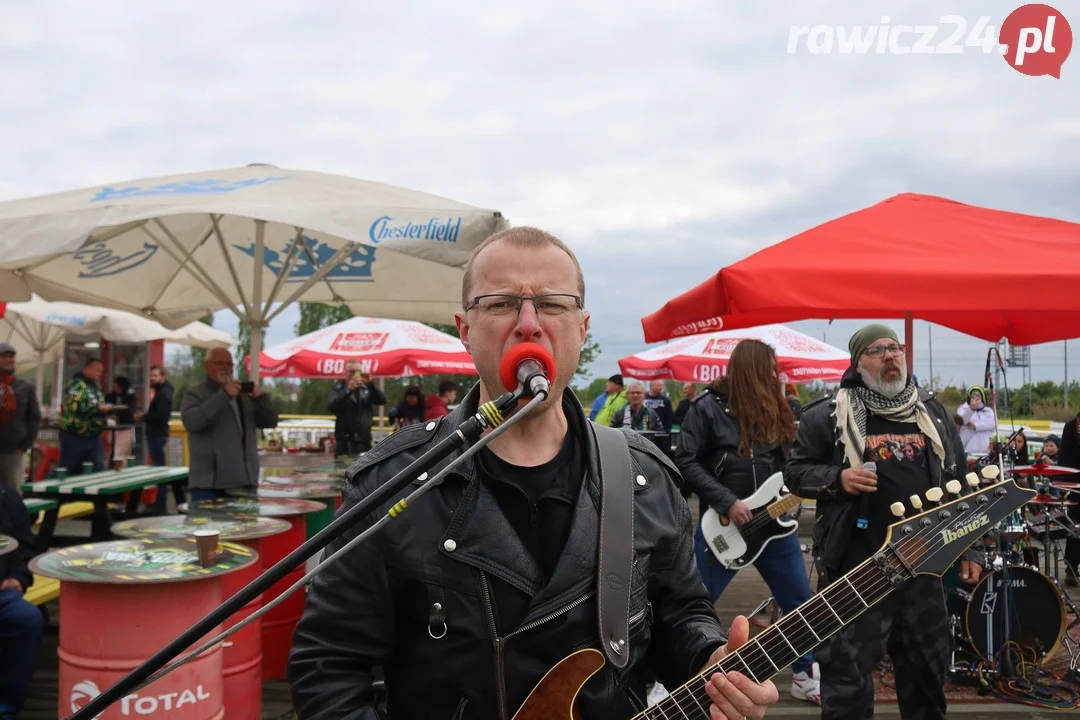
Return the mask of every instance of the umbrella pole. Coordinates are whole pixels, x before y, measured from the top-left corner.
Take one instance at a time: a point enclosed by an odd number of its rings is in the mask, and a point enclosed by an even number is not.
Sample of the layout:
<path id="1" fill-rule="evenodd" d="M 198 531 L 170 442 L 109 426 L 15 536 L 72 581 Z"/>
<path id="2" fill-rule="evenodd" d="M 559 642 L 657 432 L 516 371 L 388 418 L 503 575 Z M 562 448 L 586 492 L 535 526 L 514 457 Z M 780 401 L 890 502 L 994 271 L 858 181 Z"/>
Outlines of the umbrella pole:
<path id="1" fill-rule="evenodd" d="M 43 403 L 44 368 L 45 358 L 44 353 L 38 353 L 39 360 L 36 369 L 36 394 L 39 406 Z"/>
<path id="2" fill-rule="evenodd" d="M 906 362 L 909 374 L 914 375 L 914 345 L 913 316 L 911 312 L 905 313 L 905 334 L 906 356 Z"/>

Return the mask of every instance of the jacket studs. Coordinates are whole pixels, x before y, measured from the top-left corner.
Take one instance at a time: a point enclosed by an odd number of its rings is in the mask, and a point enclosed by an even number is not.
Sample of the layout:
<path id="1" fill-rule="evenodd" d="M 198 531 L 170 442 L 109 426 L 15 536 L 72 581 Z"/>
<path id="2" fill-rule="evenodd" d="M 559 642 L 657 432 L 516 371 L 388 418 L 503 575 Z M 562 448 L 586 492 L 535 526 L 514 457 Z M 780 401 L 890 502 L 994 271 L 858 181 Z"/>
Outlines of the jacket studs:
<path id="1" fill-rule="evenodd" d="M 455 541 L 452 539 L 446 539 L 443 544 L 444 549 L 448 552 L 452 552 L 455 551 L 457 546 Z"/>
<path id="2" fill-rule="evenodd" d="M 636 478 L 636 483 L 640 486 L 645 486 L 647 481 L 645 477 L 642 475 L 637 475 Z"/>
<path id="3" fill-rule="evenodd" d="M 618 640 L 612 639 L 609 644 L 612 649 L 616 654 L 621 656 L 627 641 L 620 639 Z"/>
<path id="4" fill-rule="evenodd" d="M 437 424 L 435 421 L 430 421 L 430 422 L 426 424 L 425 429 L 428 431 L 433 431 Z"/>

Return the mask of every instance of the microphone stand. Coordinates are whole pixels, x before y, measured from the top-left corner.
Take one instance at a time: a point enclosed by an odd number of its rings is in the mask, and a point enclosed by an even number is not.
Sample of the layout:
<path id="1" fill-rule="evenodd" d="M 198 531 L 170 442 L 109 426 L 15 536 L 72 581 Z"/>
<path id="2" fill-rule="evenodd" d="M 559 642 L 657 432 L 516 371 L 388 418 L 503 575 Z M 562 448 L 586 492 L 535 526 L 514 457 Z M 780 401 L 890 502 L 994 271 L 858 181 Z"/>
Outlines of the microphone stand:
<path id="1" fill-rule="evenodd" d="M 375 532 L 406 509 L 409 502 L 441 482 L 443 477 L 460 462 L 478 451 L 492 439 L 525 416 L 549 395 L 546 389 L 534 395 L 525 407 L 508 419 L 504 417 L 528 391 L 520 386 L 516 392 L 506 394 L 481 406 L 451 434 L 385 483 L 332 521 L 329 525 L 286 556 L 107 689 L 65 720 L 92 720 L 125 695 L 153 681 L 204 651 L 274 606 L 270 604 L 161 672 L 157 672 L 174 658 L 297 567 L 328 545 L 416 480 L 427 480 L 419 488 L 396 504 L 377 523 L 324 561 L 278 599 L 282 600 L 340 556 Z M 427 471 L 462 446 L 473 443 L 471 448 L 432 478 L 427 478 Z M 494 431 L 477 443 L 483 432 L 490 428 Z"/>

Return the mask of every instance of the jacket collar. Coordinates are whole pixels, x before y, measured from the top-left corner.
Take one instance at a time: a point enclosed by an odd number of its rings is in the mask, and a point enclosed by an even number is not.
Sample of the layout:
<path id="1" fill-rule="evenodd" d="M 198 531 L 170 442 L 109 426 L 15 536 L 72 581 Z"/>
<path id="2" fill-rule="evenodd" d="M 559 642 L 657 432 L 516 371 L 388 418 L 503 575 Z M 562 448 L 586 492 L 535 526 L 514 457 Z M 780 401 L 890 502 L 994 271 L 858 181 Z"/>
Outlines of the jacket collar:
<path id="1" fill-rule="evenodd" d="M 546 586 L 539 567 L 503 514 L 496 500 L 479 477 L 473 459 L 469 458 L 456 467 L 450 477 L 456 475 L 465 483 L 460 502 L 444 535 L 440 550 L 445 556 L 491 574 L 532 597 L 523 625 L 594 589 L 596 573 L 596 552 L 599 524 L 598 452 L 583 409 L 571 390 L 563 393 L 562 408 L 568 419 L 568 432 L 576 434 L 582 444 L 586 473 L 577 501 L 563 552 Z M 456 428 L 478 409 L 479 388 L 477 384 L 446 419 L 449 428 Z"/>

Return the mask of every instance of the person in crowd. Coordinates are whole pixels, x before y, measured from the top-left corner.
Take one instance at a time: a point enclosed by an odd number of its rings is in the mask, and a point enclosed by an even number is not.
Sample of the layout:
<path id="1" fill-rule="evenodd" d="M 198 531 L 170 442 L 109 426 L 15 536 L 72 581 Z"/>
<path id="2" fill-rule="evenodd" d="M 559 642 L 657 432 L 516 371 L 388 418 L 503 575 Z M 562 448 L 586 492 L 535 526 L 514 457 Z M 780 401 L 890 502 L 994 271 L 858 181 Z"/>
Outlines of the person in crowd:
<path id="1" fill-rule="evenodd" d="M 849 341 L 851 363 L 834 398 L 827 395 L 806 406 L 783 476 L 793 494 L 817 501 L 812 550 L 818 561 L 821 589 L 838 579 L 883 547 L 888 527 L 895 521 L 889 506 L 898 501 L 910 509 L 910 498 L 954 479 L 962 482 L 968 469 L 963 447 L 950 415 L 932 393 L 916 386 L 906 367 L 905 350 L 890 327 L 871 323 L 854 334 Z M 944 685 L 951 659 L 952 635 L 941 578 L 921 574 L 909 580 L 821 645 L 814 653 L 820 665 L 822 719 L 872 718 L 874 709 L 873 673 L 887 651 L 893 661 L 901 717 L 945 720 L 947 707 Z M 982 573 L 984 557 L 978 546 L 964 553 L 959 570 L 960 581 L 975 585 Z M 871 460 L 877 465 L 873 471 L 863 465 Z"/>
<path id="2" fill-rule="evenodd" d="M 592 419 L 600 425 L 610 426 L 613 416 L 622 411 L 627 402 L 627 396 L 624 386 L 624 380 L 621 374 L 615 374 L 608 379 L 603 404 Z"/>
<path id="3" fill-rule="evenodd" d="M 21 497 L 14 489 L 0 483 L 0 534 L 13 538 L 18 544 L 14 551 L 0 554 L 0 720 L 15 720 L 25 702 L 45 627 L 41 611 L 22 597 L 34 582 L 29 567 L 29 561 L 36 553 L 37 542 L 31 528 L 31 520 Z"/>
<path id="4" fill-rule="evenodd" d="M 1058 464 L 1058 459 L 1061 443 L 1061 439 L 1058 435 L 1050 434 L 1044 439 L 1042 449 L 1039 456 L 1039 462 L 1046 464 Z"/>
<path id="5" fill-rule="evenodd" d="M 662 427 L 665 431 L 670 432 L 674 423 L 674 412 L 669 398 L 664 393 L 664 382 L 661 380 L 652 380 L 649 385 L 649 391 L 645 398 L 644 402 L 647 407 L 654 411 L 660 421 Z"/>
<path id="6" fill-rule="evenodd" d="M 36 386 L 16 375 L 16 349 L 9 343 L 0 343 L 0 487 L 8 487 L 21 494 L 20 488 L 25 479 L 25 454 L 32 448 L 37 437 L 41 422 L 41 413 L 36 393 Z"/>
<path id="7" fill-rule="evenodd" d="M 335 456 L 347 456 L 354 457 L 371 449 L 372 445 L 372 427 L 376 408 L 386 404 L 386 397 L 382 390 L 373 383 L 370 374 L 363 370 L 360 361 L 351 361 L 346 364 L 346 376 L 335 383 L 331 390 L 328 404 L 329 410 L 335 417 Z"/>
<path id="8" fill-rule="evenodd" d="M 138 408 L 138 402 L 136 394 L 132 389 L 132 382 L 125 376 L 115 376 L 113 380 L 111 392 L 105 394 L 105 402 L 114 408 L 112 414 L 118 425 L 135 425 L 135 414 Z"/>
<path id="9" fill-rule="evenodd" d="M 455 403 L 458 394 L 460 390 L 460 386 L 452 380 L 445 380 L 439 383 L 438 393 L 430 395 L 425 399 L 424 408 L 424 419 L 434 419 L 439 417 L 443 417 L 449 414 L 449 406 Z"/>
<path id="10" fill-rule="evenodd" d="M 702 499 L 702 503 L 741 527 L 750 523 L 754 516 L 743 500 L 753 494 L 764 481 L 782 469 L 795 434 L 795 419 L 778 380 L 775 352 L 769 345 L 757 340 L 743 340 L 736 345 L 729 360 L 727 373 L 696 398 L 681 427 L 675 460 L 689 488 Z M 792 533 L 768 543 L 754 563 L 783 612 L 792 612 L 812 596 L 798 535 Z M 708 548 L 700 523 L 695 534 L 695 558 L 712 600 L 715 604 L 738 571 L 724 568 Z M 795 661 L 790 691 L 793 698 L 820 703 L 820 675 L 810 652 Z"/>
<path id="11" fill-rule="evenodd" d="M 799 396 L 798 390 L 796 385 L 792 383 L 785 384 L 785 398 L 789 405 L 793 413 L 794 418 L 796 421 L 800 420 L 802 411 L 802 405 Z"/>
<path id="12" fill-rule="evenodd" d="M 414 424 L 423 422 L 425 418 L 425 408 L 423 392 L 417 385 L 411 385 L 405 388 L 402 400 L 393 409 L 390 416 L 395 429 L 399 430 Z"/>
<path id="13" fill-rule="evenodd" d="M 150 396 L 147 410 L 136 412 L 135 421 L 145 423 L 145 437 L 151 466 L 166 466 L 166 449 L 170 433 L 170 422 L 173 404 L 174 386 L 167 380 L 167 369 L 161 365 L 155 364 L 150 367 Z M 167 494 L 163 488 L 158 488 L 157 498 L 151 506 L 152 511 L 163 513 L 167 510 Z"/>
<path id="14" fill-rule="evenodd" d="M 188 434 L 190 466 L 188 486 L 192 500 L 224 497 L 229 489 L 257 486 L 259 474 L 257 429 L 277 427 L 278 415 L 264 388 L 253 383 L 246 389 L 234 376 L 232 356 L 227 349 L 218 347 L 210 350 L 205 361 L 206 381 L 185 391 L 181 404 L 181 420 Z"/>
<path id="15" fill-rule="evenodd" d="M 104 449 L 101 436 L 110 410 L 100 386 L 104 365 L 100 359 L 93 358 L 86 361 L 81 371 L 77 372 L 64 391 L 60 425 L 61 464 L 70 476 L 82 474 L 84 463 L 90 462 L 95 473 L 105 469 Z"/>
<path id="16" fill-rule="evenodd" d="M 655 411 L 645 404 L 646 394 L 644 384 L 633 380 L 626 389 L 627 404 L 621 412 L 617 413 L 612 417 L 610 427 L 624 427 L 637 431 L 663 432 L 664 428 L 661 420 Z"/>
<path id="17" fill-rule="evenodd" d="M 681 426 L 688 412 L 692 402 L 699 392 L 696 383 L 684 383 L 682 389 L 684 397 L 678 404 L 674 412 L 674 423 Z"/>
<path id="18" fill-rule="evenodd" d="M 1069 468 L 1080 469 L 1080 413 L 1066 422 L 1062 431 L 1059 447 L 1057 464 Z M 1066 585 L 1070 587 L 1077 587 L 1080 582 L 1080 539 L 1070 537 L 1066 541 L 1065 553 L 1066 571 Z M 1069 518 L 1075 523 L 1080 525 L 1080 505 L 1068 506 L 1067 513 Z"/>
<path id="19" fill-rule="evenodd" d="M 506 351 L 523 342 L 538 343 L 552 354 L 556 366 L 550 393 L 533 411 L 455 468 L 419 502 L 313 579 L 294 637 L 288 670 L 293 705 L 300 720 L 329 717 L 450 718 L 468 720 L 513 717 L 551 667 L 575 650 L 611 641 L 599 634 L 597 605 L 599 518 L 598 449 L 587 416 L 568 386 L 577 368 L 588 327 L 583 276 L 574 254 L 556 237 L 534 228 L 516 227 L 489 237 L 474 250 L 463 273 L 462 310 L 455 315 L 461 339 L 478 369 L 479 381 L 450 416 L 392 434 L 349 468 L 342 513 L 451 434 L 482 404 L 502 394 L 499 366 Z M 700 676 L 748 638 L 748 622 L 740 616 L 726 638 L 694 565 L 689 510 L 679 493 L 677 471 L 651 442 L 626 429 L 633 477 L 615 480 L 634 493 L 632 528 L 637 570 L 628 580 L 630 641 L 616 647 L 628 659 L 624 669 L 607 663 L 577 691 L 576 706 L 581 718 L 628 718 L 645 711 L 646 680 L 651 671 L 670 688 Z M 709 674 L 693 709 L 715 720 L 757 720 L 778 698 L 775 685 L 735 672 Z M 341 548 L 388 511 L 396 497 L 327 546 L 328 555 Z M 377 667 L 385 673 L 386 713 L 377 708 L 373 684 Z M 442 463 L 462 456 L 459 448 Z"/>
<path id="20" fill-rule="evenodd" d="M 997 420 L 995 410 L 985 403 L 985 390 L 979 386 L 973 386 L 969 391 L 967 401 L 958 407 L 957 414 L 964 420 L 964 425 L 960 432 L 960 437 L 967 453 L 981 455 L 986 453 L 991 434 L 997 432 Z"/>

